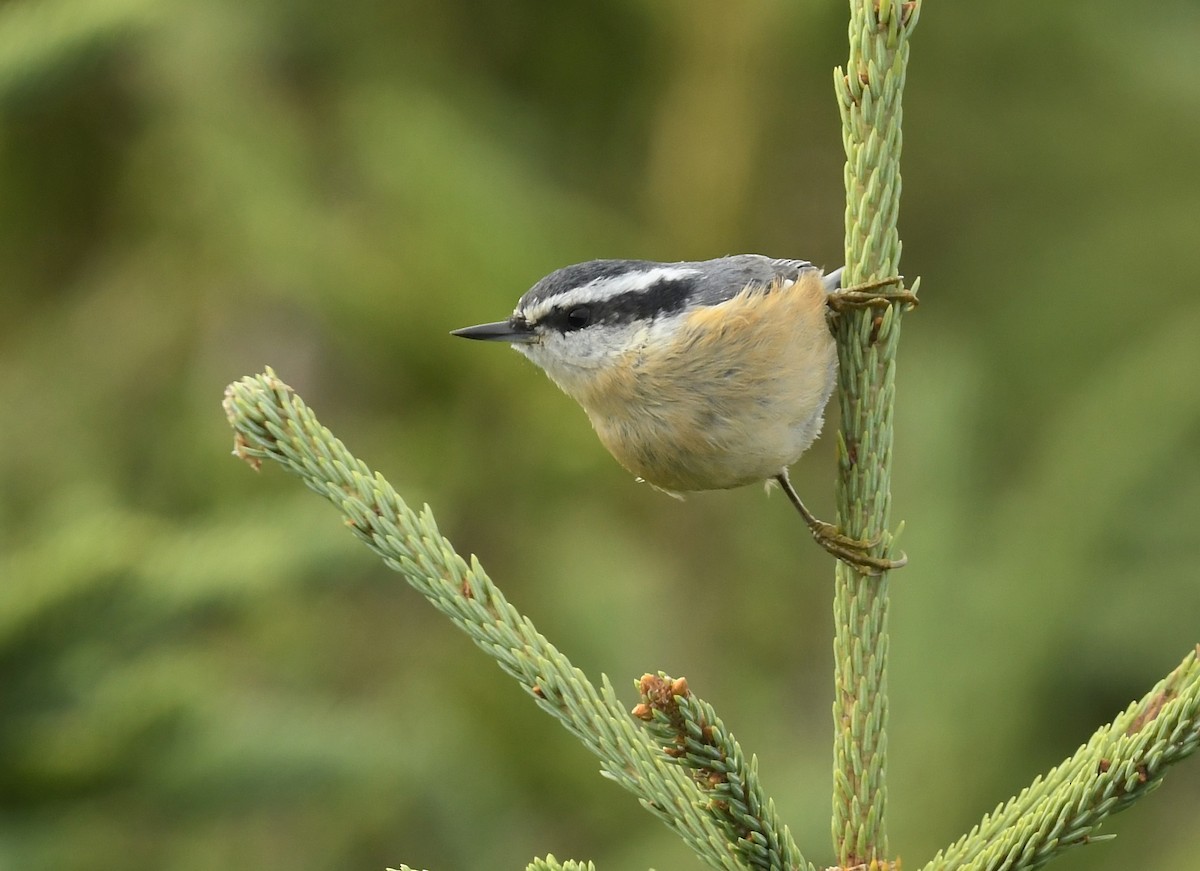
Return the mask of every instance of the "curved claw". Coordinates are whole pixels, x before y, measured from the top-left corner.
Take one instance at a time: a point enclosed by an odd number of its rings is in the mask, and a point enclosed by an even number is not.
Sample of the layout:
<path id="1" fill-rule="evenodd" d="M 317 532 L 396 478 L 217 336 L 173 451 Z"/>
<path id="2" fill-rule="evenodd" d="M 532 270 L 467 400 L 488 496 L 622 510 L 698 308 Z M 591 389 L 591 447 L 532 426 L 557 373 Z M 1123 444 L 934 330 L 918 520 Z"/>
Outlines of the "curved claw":
<path id="1" fill-rule="evenodd" d="M 899 275 L 842 288 L 827 295 L 827 304 L 832 311 L 839 313 L 847 309 L 884 307 L 898 303 L 905 305 L 907 310 L 915 309 L 920 303 L 917 295 L 903 285 L 903 276 Z M 898 289 L 886 289 L 893 285 L 897 285 Z"/>
<path id="2" fill-rule="evenodd" d="M 855 539 L 843 534 L 832 524 L 821 522 L 819 528 L 812 528 L 813 539 L 833 556 L 846 563 L 865 575 L 876 576 L 888 571 L 906 566 L 908 560 L 907 555 L 902 552 L 897 559 L 873 556 L 868 551 L 879 543 L 881 538 L 877 536 L 869 540 Z"/>

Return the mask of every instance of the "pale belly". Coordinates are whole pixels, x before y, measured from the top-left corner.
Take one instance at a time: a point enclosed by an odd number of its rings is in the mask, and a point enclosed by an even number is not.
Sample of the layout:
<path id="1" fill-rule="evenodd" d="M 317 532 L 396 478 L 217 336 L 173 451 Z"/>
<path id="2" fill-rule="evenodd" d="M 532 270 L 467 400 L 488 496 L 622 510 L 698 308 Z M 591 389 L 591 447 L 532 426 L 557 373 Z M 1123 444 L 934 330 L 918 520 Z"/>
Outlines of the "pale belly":
<path id="1" fill-rule="evenodd" d="M 783 402 L 766 402 L 743 394 L 735 403 L 726 398 L 718 404 L 693 398 L 668 407 L 660 405 L 637 414 L 606 417 L 591 415 L 592 422 L 605 447 L 630 473 L 664 490 L 680 492 L 732 488 L 772 478 L 796 461 L 818 436 L 823 422 L 823 400 L 815 410 Z"/>

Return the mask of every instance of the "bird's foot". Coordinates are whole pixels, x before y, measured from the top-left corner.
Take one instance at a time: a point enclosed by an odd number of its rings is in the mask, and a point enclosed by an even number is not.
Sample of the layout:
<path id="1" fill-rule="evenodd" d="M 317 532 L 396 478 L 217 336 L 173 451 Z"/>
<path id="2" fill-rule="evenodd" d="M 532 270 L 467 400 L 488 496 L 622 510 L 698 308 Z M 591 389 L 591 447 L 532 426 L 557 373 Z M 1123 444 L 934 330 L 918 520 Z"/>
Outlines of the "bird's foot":
<path id="1" fill-rule="evenodd" d="M 839 314 L 847 309 L 877 308 L 898 304 L 904 305 L 906 311 L 915 308 L 920 304 L 915 289 L 905 288 L 903 276 L 897 275 L 839 289 L 830 293 L 827 298 L 827 304 L 832 311 Z"/>
<path id="2" fill-rule="evenodd" d="M 857 539 L 846 535 L 835 525 L 820 520 L 805 506 L 792 486 L 785 469 L 775 478 L 808 527 L 817 543 L 828 552 L 865 575 L 876 576 L 884 572 L 903 567 L 907 564 L 907 556 L 903 553 L 896 559 L 872 555 L 869 551 L 881 543 L 880 537 L 867 540 Z"/>
<path id="3" fill-rule="evenodd" d="M 902 553 L 897 559 L 875 556 L 868 552 L 878 545 L 882 539 L 878 536 L 868 540 L 854 538 L 846 535 L 835 525 L 813 518 L 813 522 L 808 524 L 815 541 L 830 554 L 866 575 L 879 575 L 886 571 L 901 568 L 907 564 L 907 556 Z"/>

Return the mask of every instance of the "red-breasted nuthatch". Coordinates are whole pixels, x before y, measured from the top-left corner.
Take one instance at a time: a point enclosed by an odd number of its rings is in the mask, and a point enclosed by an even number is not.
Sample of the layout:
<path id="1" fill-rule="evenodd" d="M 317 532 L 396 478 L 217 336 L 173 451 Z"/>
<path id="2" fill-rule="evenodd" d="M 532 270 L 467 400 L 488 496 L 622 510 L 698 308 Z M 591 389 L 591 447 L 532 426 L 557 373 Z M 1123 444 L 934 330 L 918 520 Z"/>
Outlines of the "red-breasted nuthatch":
<path id="1" fill-rule="evenodd" d="M 603 444 L 624 468 L 654 487 L 673 493 L 732 488 L 760 481 L 777 481 L 823 547 L 839 558 L 871 573 L 903 564 L 867 553 L 873 543 L 849 538 L 808 511 L 789 482 L 787 469 L 817 439 L 836 379 L 837 353 L 827 318 L 827 300 L 840 286 L 841 269 L 825 274 L 808 262 L 747 254 L 697 262 L 662 263 L 636 260 L 595 260 L 562 268 L 541 279 L 522 297 L 508 320 L 455 330 L 452 334 L 471 339 L 507 342 L 537 365 L 585 410 Z"/>

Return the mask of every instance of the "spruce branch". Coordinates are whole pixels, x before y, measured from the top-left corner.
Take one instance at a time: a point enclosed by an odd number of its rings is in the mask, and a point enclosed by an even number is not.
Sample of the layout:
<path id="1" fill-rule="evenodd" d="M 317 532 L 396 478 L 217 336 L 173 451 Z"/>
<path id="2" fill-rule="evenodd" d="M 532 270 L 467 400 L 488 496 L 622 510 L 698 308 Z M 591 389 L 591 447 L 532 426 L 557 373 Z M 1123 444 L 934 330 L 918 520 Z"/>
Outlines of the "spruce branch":
<path id="1" fill-rule="evenodd" d="M 223 406 L 235 434 L 235 454 L 257 469 L 264 458 L 274 460 L 340 509 L 353 532 L 523 686 L 541 708 L 554 716 L 601 760 L 601 773 L 637 796 L 641 804 L 666 823 L 710 866 L 733 871 L 746 867 L 728 843 L 723 829 L 700 807 L 707 798 L 686 772 L 671 763 L 620 704 L 608 679 L 602 675 L 599 689 L 504 598 L 473 556 L 469 565 L 440 533 L 428 505 L 419 513 L 412 511 L 384 479 L 351 454 L 269 367 L 264 374 L 236 381 L 226 389 Z"/>
<path id="2" fill-rule="evenodd" d="M 685 678 L 673 679 L 661 673 L 644 675 L 637 684 L 642 701 L 634 708 L 633 715 L 645 721 L 649 732 L 661 744 L 665 755 L 690 771 L 692 778 L 709 797 L 704 806 L 740 854 L 748 867 L 765 871 L 812 871 L 813 867 L 800 853 L 787 827 L 780 824 L 773 801 L 766 797 L 759 780 L 757 758 L 752 756 L 747 762 L 739 744 L 717 716 L 710 705 L 692 694 Z"/>
<path id="3" fill-rule="evenodd" d="M 1200 742 L 1200 647 L 1190 652 L 1182 663 L 1141 699 L 1095 733 L 1086 745 L 1043 777 L 1039 776 L 1020 794 L 992 812 L 959 841 L 939 853 L 922 871 L 1025 871 L 1039 867 L 1065 849 L 1109 838 L 1093 834 L 1105 819 L 1152 791 L 1161 781 L 1167 767 L 1194 752 Z"/>
<path id="4" fill-rule="evenodd" d="M 886 0 L 850 0 L 848 67 L 835 70 L 835 88 L 843 125 L 846 194 L 845 283 L 850 290 L 899 275 L 901 247 L 897 225 L 900 191 L 902 96 L 911 33 L 919 17 L 920 3 Z M 886 805 L 888 606 L 888 575 L 868 576 L 839 561 L 835 578 L 835 654 L 833 842 L 841 868 L 851 868 L 887 858 Z M 853 538 L 878 541 L 879 555 L 890 556 L 895 537 L 888 533 L 895 365 L 903 301 L 843 310 L 833 319 L 839 354 L 839 387 L 842 427 L 838 440 L 839 475 L 837 482 L 838 526 Z"/>

